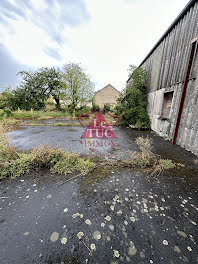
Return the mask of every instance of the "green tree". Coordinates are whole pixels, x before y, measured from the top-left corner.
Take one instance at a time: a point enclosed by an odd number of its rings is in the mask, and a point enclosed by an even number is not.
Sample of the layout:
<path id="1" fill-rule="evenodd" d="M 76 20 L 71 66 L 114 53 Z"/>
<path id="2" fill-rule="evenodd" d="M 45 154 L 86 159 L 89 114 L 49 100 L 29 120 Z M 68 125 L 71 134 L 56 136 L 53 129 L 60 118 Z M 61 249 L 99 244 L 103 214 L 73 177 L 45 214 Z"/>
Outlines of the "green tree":
<path id="1" fill-rule="evenodd" d="M 130 80 L 124 91 L 122 92 L 120 97 L 117 102 L 116 109 L 115 107 L 116 114 L 121 116 L 122 118 L 120 125 L 125 126 L 127 126 L 132 125 L 132 126 L 140 129 L 141 128 L 150 128 L 150 121 L 149 117 L 147 113 L 147 101 L 146 80 L 146 75 L 145 71 L 141 68 L 136 68 L 132 73 L 130 77 Z"/>
<path id="2" fill-rule="evenodd" d="M 11 108 L 14 97 L 13 92 L 11 88 L 12 87 L 7 87 L 7 89 L 6 87 L 2 93 L 1 92 L 0 103 L 0 109 L 3 109 L 7 107 L 7 108 Z"/>
<path id="3" fill-rule="evenodd" d="M 76 63 L 68 63 L 63 66 L 63 76 L 62 74 L 63 80 L 63 86 L 65 91 L 66 97 L 70 99 L 71 101 L 71 108 L 75 113 L 75 109 L 76 109 L 79 102 L 89 101 L 93 98 L 94 90 L 94 86 L 90 79 L 90 78 L 86 73 L 84 69 L 82 69 L 81 65 Z"/>
<path id="4" fill-rule="evenodd" d="M 128 74 L 129 79 L 134 71 L 135 70 L 138 68 L 134 65 L 132 64 L 130 64 L 128 70 L 127 68 Z"/>
<path id="5" fill-rule="evenodd" d="M 60 98 L 62 95 L 62 88 L 63 86 L 61 80 L 61 72 L 53 67 L 51 68 L 43 67 L 34 72 L 22 71 L 18 73 L 22 76 L 22 82 L 20 86 L 13 92 L 16 98 L 16 105 L 22 109 L 28 110 L 33 109 L 37 110 L 45 107 L 45 101 L 51 96 L 55 98 L 57 108 L 61 107 L 60 106 Z"/>

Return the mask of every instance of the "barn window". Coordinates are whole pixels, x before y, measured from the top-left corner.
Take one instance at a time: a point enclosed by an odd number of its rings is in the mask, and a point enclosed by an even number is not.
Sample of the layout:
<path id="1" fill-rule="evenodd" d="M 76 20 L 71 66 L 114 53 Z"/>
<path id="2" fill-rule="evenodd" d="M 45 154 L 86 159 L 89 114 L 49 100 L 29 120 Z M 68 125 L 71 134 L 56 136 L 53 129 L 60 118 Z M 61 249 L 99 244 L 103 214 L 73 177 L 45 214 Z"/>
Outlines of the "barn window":
<path id="1" fill-rule="evenodd" d="M 173 98 L 173 94 L 174 92 L 172 91 L 170 92 L 168 92 L 164 93 L 164 96 L 162 109 L 161 118 L 164 119 L 168 119 L 170 115 L 170 112 Z"/>
<path id="2" fill-rule="evenodd" d="M 193 42 L 192 41 L 193 50 L 192 48 L 193 53 L 192 66 L 189 79 L 193 79 L 198 77 L 197 73 L 198 65 L 198 40 L 197 42 L 198 38 L 195 38 Z"/>

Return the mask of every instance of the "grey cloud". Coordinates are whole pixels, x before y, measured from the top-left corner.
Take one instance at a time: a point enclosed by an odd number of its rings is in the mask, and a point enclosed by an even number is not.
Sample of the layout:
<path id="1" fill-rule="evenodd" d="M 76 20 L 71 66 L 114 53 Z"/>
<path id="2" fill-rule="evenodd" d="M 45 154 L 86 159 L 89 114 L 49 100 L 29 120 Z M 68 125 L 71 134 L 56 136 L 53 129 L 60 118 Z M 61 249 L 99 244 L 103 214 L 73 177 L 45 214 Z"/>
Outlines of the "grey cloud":
<path id="1" fill-rule="evenodd" d="M 54 48 L 50 47 L 46 47 L 44 50 L 45 53 L 50 56 L 54 58 L 59 61 L 60 59 L 61 61 L 61 56 L 58 51 Z"/>
<path id="2" fill-rule="evenodd" d="M 19 78 L 17 77 L 17 73 L 22 70 L 27 70 L 29 69 L 27 65 L 22 64 L 17 61 L 10 55 L 5 46 L 4 46 L 0 44 L 0 56 L 1 60 L 0 67 L 0 92 L 6 87 L 10 85 L 12 86 L 16 83 Z"/>
<path id="3" fill-rule="evenodd" d="M 81 0 L 45 0 L 46 4 L 47 4 L 45 9 L 37 10 L 32 4 L 29 0 L 17 0 L 17 7 L 7 0 L 0 0 L 0 22 L 6 26 L 8 32 L 12 29 L 11 24 L 8 19 L 16 20 L 20 18 L 27 19 L 42 29 L 50 36 L 51 40 L 56 42 L 60 46 L 66 42 L 65 36 L 63 39 L 64 28 L 66 24 L 67 25 L 74 27 L 83 22 L 87 22 L 90 18 L 84 2 Z M 50 50 L 45 46 L 44 49 L 48 55 L 53 57 L 57 59 L 60 59 L 59 55 L 54 51 Z M 56 6 L 59 6 L 59 12 L 56 12 Z"/>

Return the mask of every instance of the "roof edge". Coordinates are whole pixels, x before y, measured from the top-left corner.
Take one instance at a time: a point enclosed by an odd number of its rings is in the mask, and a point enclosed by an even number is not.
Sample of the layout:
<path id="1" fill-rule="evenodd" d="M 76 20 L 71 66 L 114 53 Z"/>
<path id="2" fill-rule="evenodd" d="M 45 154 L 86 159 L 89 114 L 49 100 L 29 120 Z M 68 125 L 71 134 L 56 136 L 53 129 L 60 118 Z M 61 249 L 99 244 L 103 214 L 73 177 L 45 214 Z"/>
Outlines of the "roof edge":
<path id="1" fill-rule="evenodd" d="M 108 86 L 110 85 L 110 86 L 118 92 L 120 93 L 121 92 L 117 90 L 113 85 L 109 84 L 99 90 L 95 92 L 95 95 L 99 92 L 104 89 Z"/>
<path id="2" fill-rule="evenodd" d="M 184 8 L 179 14 L 176 18 L 172 23 L 161 37 L 150 51 L 146 56 L 142 62 L 140 63 L 138 67 L 141 67 L 142 65 L 148 58 L 153 52 L 160 44 L 164 39 L 172 30 L 186 14 L 195 4 L 198 1 L 196 0 L 190 0 Z M 130 76 L 127 81 L 127 83 L 130 79 Z"/>

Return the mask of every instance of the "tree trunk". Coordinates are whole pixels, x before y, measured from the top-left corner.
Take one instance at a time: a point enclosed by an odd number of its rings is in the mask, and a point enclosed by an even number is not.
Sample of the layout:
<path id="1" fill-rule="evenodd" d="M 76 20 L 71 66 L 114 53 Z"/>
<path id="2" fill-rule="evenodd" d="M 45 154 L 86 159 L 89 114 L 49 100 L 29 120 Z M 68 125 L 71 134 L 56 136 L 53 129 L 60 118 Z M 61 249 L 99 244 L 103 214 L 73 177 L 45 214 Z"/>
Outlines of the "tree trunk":
<path id="1" fill-rule="evenodd" d="M 60 109 L 60 99 L 58 98 L 54 98 L 54 99 L 56 103 L 56 108 L 59 109 Z"/>

